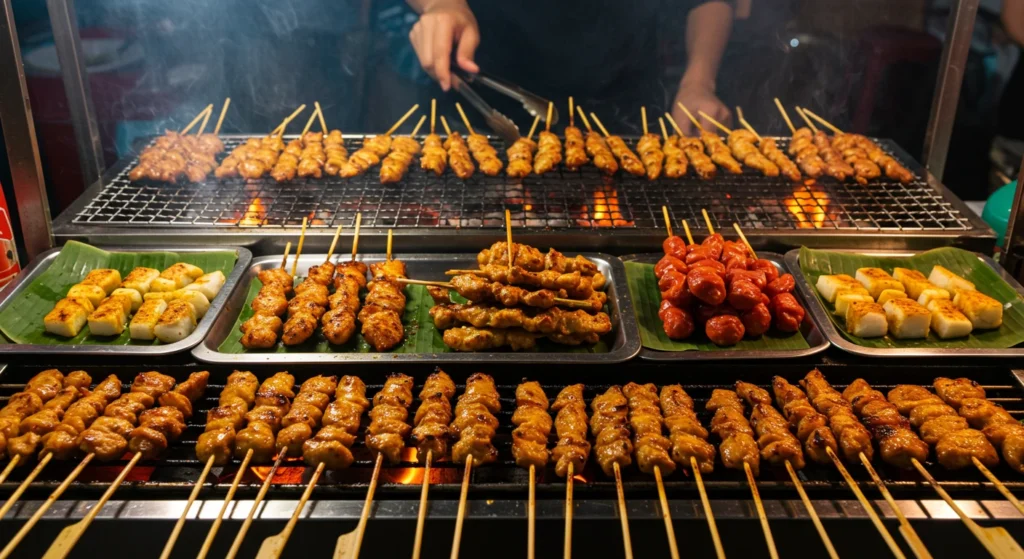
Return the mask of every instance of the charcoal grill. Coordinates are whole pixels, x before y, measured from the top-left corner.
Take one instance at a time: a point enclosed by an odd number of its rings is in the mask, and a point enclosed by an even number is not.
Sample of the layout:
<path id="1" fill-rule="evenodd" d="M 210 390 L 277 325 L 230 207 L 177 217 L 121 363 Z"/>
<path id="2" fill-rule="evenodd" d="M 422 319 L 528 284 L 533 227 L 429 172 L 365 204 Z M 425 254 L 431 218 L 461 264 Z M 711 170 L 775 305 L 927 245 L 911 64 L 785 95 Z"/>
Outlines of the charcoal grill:
<path id="1" fill-rule="evenodd" d="M 504 226 L 504 209 L 509 209 L 517 237 L 526 242 L 569 250 L 601 250 L 619 253 L 656 250 L 664 233 L 661 207 L 667 205 L 676 224 L 684 218 L 696 229 L 704 228 L 700 210 L 706 207 L 716 229 L 726 230 L 738 222 L 756 247 L 777 249 L 794 246 L 923 249 L 955 243 L 980 251 L 992 248 L 995 233 L 892 141 L 877 140 L 918 176 L 908 185 L 882 178 L 864 186 L 827 179 L 799 184 L 749 173 L 702 181 L 693 176 L 651 182 L 622 173 L 608 179 L 591 165 L 574 172 L 563 170 L 518 181 L 503 177 L 486 177 L 479 173 L 464 182 L 448 172 L 440 178 L 413 165 L 403 183 L 382 186 L 376 168 L 353 180 L 330 177 L 279 184 L 268 177 L 255 181 L 210 179 L 197 184 L 132 183 L 126 176 L 137 160 L 123 158 L 53 223 L 58 239 L 81 239 L 97 243 L 140 243 L 155 235 L 177 243 L 206 243 L 229 236 L 233 244 L 259 245 L 258 253 L 274 253 L 296 234 L 305 216 L 311 219 L 310 248 L 325 249 L 338 224 L 351 233 L 356 213 L 362 213 L 361 247 L 381 251 L 388 229 L 395 228 L 397 251 L 476 250 L 490 242 Z M 349 151 L 358 149 L 364 136 L 345 136 Z M 226 153 L 248 136 L 225 137 Z M 499 138 L 491 141 L 502 154 L 505 147 Z M 779 138 L 784 150 L 788 140 Z"/>
<path id="2" fill-rule="evenodd" d="M 213 369 L 210 385 L 186 431 L 161 460 L 140 463 L 107 508 L 96 525 L 163 519 L 168 533 L 202 467 L 192 451 L 207 410 L 214 405 L 229 371 Z M 775 373 L 796 382 L 812 365 L 792 364 L 758 368 L 692 366 L 683 374 L 673 367 L 646 364 L 575 371 L 531 368 L 530 377 L 541 380 L 550 399 L 567 383 L 586 382 L 588 401 L 611 383 L 650 382 L 660 385 L 681 381 L 701 410 L 712 389 L 741 379 L 767 386 Z M 503 530 L 525 530 L 525 501 L 529 476 L 511 461 L 510 437 L 515 388 L 524 371 L 502 366 L 486 370 L 495 377 L 502 400 L 501 425 L 496 441 L 501 457 L 497 463 L 473 469 L 467 535 L 472 542 L 483 518 L 505 522 Z M 1024 417 L 1024 373 L 1001 366 L 975 367 L 924 367 L 917 370 L 879 365 L 821 367 L 837 389 L 861 375 L 882 391 L 902 382 L 929 384 L 935 376 L 968 376 L 984 384 L 989 396 L 1019 418 Z M 411 541 L 423 471 L 408 448 L 403 463 L 383 468 L 376 496 L 377 504 L 364 550 L 374 550 L 373 545 L 389 545 L 396 555 L 409 552 L 402 546 Z M 373 459 L 360 438 L 354 450 L 356 461 L 350 469 L 328 473 L 320 480 L 301 524 L 328 526 L 317 538 L 333 537 L 315 544 L 330 548 L 335 536 L 355 526 L 373 467 Z M 860 546 L 884 545 L 870 527 L 864 512 L 834 468 L 811 464 L 799 474 L 836 544 L 859 533 L 867 541 Z M 600 541 L 618 553 L 614 481 L 604 477 L 591 461 L 575 483 L 578 553 Z M 744 476 L 718 466 L 705 480 L 730 555 L 743 545 L 763 553 Z M 945 524 L 971 546 L 970 536 L 927 484 L 915 474 L 892 469 L 876 461 L 876 466 L 906 516 L 923 521 L 922 536 L 937 558 L 943 554 L 927 536 L 930 525 Z M 982 521 L 998 521 L 1020 537 L 1024 536 L 1020 515 L 974 470 L 951 473 L 932 463 L 928 468 L 971 515 Z M 758 483 L 778 541 L 793 529 L 816 554 L 819 544 L 786 473 L 763 467 Z M 313 469 L 289 459 L 279 471 L 247 545 L 258 546 L 263 536 L 275 533 L 289 516 Z M 695 483 L 684 472 L 678 471 L 664 480 L 674 518 L 691 534 L 681 548 L 711 550 Z M 664 548 L 654 480 L 630 467 L 623 475 L 634 534 L 649 532 L 652 551 Z M 42 527 L 80 516 L 107 486 L 125 462 L 90 465 L 46 517 Z M 432 468 L 430 524 L 442 540 L 429 545 L 449 544 L 463 467 L 442 460 Z M 539 543 L 549 534 L 550 550 L 559 549 L 564 483 L 549 470 L 537 473 Z M 214 471 L 200 497 L 191 526 L 201 540 L 212 519 L 237 468 L 237 463 Z M 41 500 L 64 478 L 74 465 L 53 463 L 43 472 L 11 514 L 19 520 L 29 517 Z M 270 465 L 252 467 L 241 483 L 228 524 L 244 519 Z M 11 366 L 0 378 L 0 405 L 42 366 Z M 863 468 L 850 464 L 851 473 L 883 513 L 893 518 Z M 97 379 L 112 372 L 128 383 L 142 367 L 127 365 L 84 367 Z M 388 371 L 381 366 L 358 370 L 370 396 L 379 390 Z M 1002 465 L 992 471 L 1014 491 L 1024 491 L 1024 478 Z M 357 371 L 292 368 L 298 382 L 318 373 L 344 374 Z M 155 366 L 182 380 L 199 365 Z M 415 395 L 432 368 L 411 366 L 403 371 L 416 379 Z M 10 493 L 29 469 L 20 469 L 0 489 L 0 497 Z M 464 379 L 474 370 L 463 366 L 447 369 L 462 391 Z M 177 546 L 192 553 L 199 547 L 185 536 Z M 733 528 L 747 534 L 741 544 L 726 536 Z M 110 528 L 95 527 L 82 546 Z M 234 529 L 227 526 L 219 540 L 230 540 Z M 606 526 L 606 535 L 591 533 L 589 527 Z M 262 380 L 274 370 L 252 369 Z M 401 530 L 402 538 L 386 535 L 393 529 Z M 711 417 L 702 412 L 701 420 L 706 426 Z"/>

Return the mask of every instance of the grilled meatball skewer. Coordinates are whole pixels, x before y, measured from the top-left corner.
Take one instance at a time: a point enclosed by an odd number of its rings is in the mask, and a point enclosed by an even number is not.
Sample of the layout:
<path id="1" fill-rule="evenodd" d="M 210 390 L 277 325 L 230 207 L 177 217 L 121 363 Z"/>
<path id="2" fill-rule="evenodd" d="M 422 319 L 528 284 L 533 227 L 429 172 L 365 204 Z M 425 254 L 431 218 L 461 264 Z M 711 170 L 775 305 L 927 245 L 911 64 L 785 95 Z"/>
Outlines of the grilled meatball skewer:
<path id="1" fill-rule="evenodd" d="M 889 402 L 882 393 L 873 389 L 864 379 L 855 379 L 842 393 L 843 398 L 849 402 L 864 424 L 871 432 L 877 442 L 883 461 L 899 468 L 906 469 L 913 467 L 913 462 L 926 460 L 929 453 L 929 446 L 915 434 L 911 426 L 911 422 L 902 416 L 896 406 Z"/>
<path id="2" fill-rule="evenodd" d="M 129 434 L 128 449 L 145 459 L 154 459 L 164 452 L 172 441 L 177 439 L 186 426 L 185 421 L 192 415 L 192 404 L 205 392 L 210 372 L 202 371 L 190 374 L 189 378 L 175 386 L 174 390 L 166 392 L 158 397 L 159 406 L 142 412 L 139 416 L 139 425 Z"/>
<path id="3" fill-rule="evenodd" d="M 837 440 L 839 450 L 847 462 L 856 463 L 862 453 L 869 462 L 874 453 L 869 430 L 857 419 L 852 406 L 839 392 L 830 385 L 818 369 L 814 369 L 800 382 L 816 410 L 828 417 L 829 424 Z"/>
<path id="4" fill-rule="evenodd" d="M 334 395 L 334 401 L 329 404 L 322 418 L 322 426 L 314 437 L 303 443 L 303 458 L 306 464 L 317 467 L 322 463 L 326 464 L 326 468 L 332 470 L 347 468 L 354 460 L 351 450 L 356 438 L 363 413 L 371 405 L 365 394 L 366 387 L 362 380 L 357 377 L 348 375 L 341 378 Z"/>
<path id="5" fill-rule="evenodd" d="M 373 398 L 373 407 L 369 413 L 371 422 L 367 430 L 366 441 L 367 448 L 378 454 L 378 460 L 385 457 L 391 465 L 401 462 L 401 453 L 405 445 L 405 440 L 411 431 L 411 427 L 408 423 L 408 409 L 413 400 L 412 390 L 413 378 L 403 374 L 396 374 L 388 377 L 382 389 Z"/>
<path id="6" fill-rule="evenodd" d="M 706 405 L 706 410 L 715 413 L 710 425 L 710 431 L 720 439 L 719 451 L 724 467 L 741 471 L 747 465 L 755 477 L 759 474 L 760 456 L 757 443 L 754 438 L 754 432 L 744 414 L 743 404 L 736 392 L 723 389 L 715 389 Z"/>
<path id="7" fill-rule="evenodd" d="M 247 413 L 254 404 L 259 383 L 255 375 L 247 371 L 234 371 L 228 377 L 219 397 L 218 405 L 207 412 L 205 431 L 198 438 L 196 446 L 196 454 L 200 461 L 205 462 L 212 458 L 215 465 L 223 466 L 229 462 L 234 453 L 235 439 L 238 431 L 245 425 Z"/>
<path id="8" fill-rule="evenodd" d="M 1019 472 L 1024 473 L 1024 426 L 1001 406 L 986 398 L 985 389 L 975 382 L 965 378 L 952 379 L 940 377 L 935 380 L 933 385 L 938 396 L 947 404 L 957 410 L 960 417 L 964 418 L 971 427 L 981 430 L 991 443 L 1000 450 L 1003 458 L 1010 467 Z"/>
<path id="9" fill-rule="evenodd" d="M 121 395 L 121 381 L 114 375 L 110 375 L 96 385 L 92 392 L 73 403 L 64 414 L 60 424 L 51 431 L 42 437 L 43 452 L 50 453 L 59 460 L 66 460 L 72 458 L 78 449 L 77 441 L 78 435 L 92 425 L 97 418 L 103 415 L 106 407 Z"/>
<path id="10" fill-rule="evenodd" d="M 684 468 L 693 468 L 695 463 L 701 473 L 712 473 L 715 461 L 715 447 L 707 442 L 708 432 L 701 424 L 695 413 L 693 401 L 680 384 L 663 386 L 660 395 L 660 405 L 671 443 L 671 456 L 678 466 Z"/>
<path id="11" fill-rule="evenodd" d="M 800 442 L 789 430 L 787 423 L 780 413 L 772 406 L 770 394 L 765 390 L 755 385 L 738 380 L 736 384 L 736 393 L 752 407 L 750 422 L 758 438 L 757 442 L 761 452 L 761 459 L 773 465 L 781 465 L 789 461 L 795 469 L 802 469 L 805 464 Z"/>
<path id="12" fill-rule="evenodd" d="M 776 402 L 789 423 L 790 427 L 804 444 L 804 454 L 812 460 L 820 464 L 826 464 L 831 462 L 828 449 L 835 453 L 839 448 L 834 435 L 828 424 L 828 418 L 813 407 L 810 401 L 801 389 L 779 376 L 775 376 L 772 383 Z"/>
<path id="13" fill-rule="evenodd" d="M 234 453 L 237 458 L 243 459 L 248 452 L 252 450 L 252 460 L 257 463 L 267 463 L 273 460 L 276 454 L 275 443 L 276 434 L 280 430 L 283 419 L 288 412 L 295 395 L 294 390 L 295 378 L 287 372 L 278 372 L 262 382 L 256 394 L 253 407 L 245 416 L 247 426 L 237 433 Z M 279 456 L 285 456 L 283 451 Z"/>
<path id="14" fill-rule="evenodd" d="M 68 382 L 68 377 L 56 369 L 49 369 L 36 374 L 27 382 L 24 390 L 11 396 L 4 408 L 0 410 L 0 457 L 6 450 L 11 460 L 0 476 L 0 480 L 5 480 L 9 474 L 18 464 L 27 462 L 35 453 L 35 449 L 42 437 L 52 431 L 60 424 L 63 413 L 77 399 L 80 382 L 74 381 Z M 86 388 L 91 379 L 85 382 Z M 81 375 L 73 373 L 77 378 Z"/>
<path id="15" fill-rule="evenodd" d="M 281 422 L 282 428 L 277 434 L 275 448 L 279 453 L 283 452 L 291 456 L 298 456 L 302 454 L 304 443 L 313 437 L 314 433 L 320 428 L 323 416 L 338 386 L 337 377 L 318 375 L 304 381 L 300 387 L 299 391 Z"/>
<path id="16" fill-rule="evenodd" d="M 974 459 L 989 467 L 995 466 L 999 461 L 997 451 L 981 431 L 969 427 L 968 421 L 959 415 L 955 409 L 925 387 L 914 385 L 898 385 L 887 394 L 888 401 L 898 409 L 920 433 L 923 440 L 935 449 L 936 458 L 941 465 L 951 471 L 971 466 Z"/>

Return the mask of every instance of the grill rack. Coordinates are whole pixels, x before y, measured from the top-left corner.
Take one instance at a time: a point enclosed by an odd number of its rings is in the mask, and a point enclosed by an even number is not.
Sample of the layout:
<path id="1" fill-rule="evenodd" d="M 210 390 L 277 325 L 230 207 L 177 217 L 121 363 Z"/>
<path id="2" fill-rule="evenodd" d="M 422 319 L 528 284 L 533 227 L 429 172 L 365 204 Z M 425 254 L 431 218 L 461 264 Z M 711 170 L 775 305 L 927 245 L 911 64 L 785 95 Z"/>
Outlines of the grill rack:
<path id="1" fill-rule="evenodd" d="M 352 228 L 357 213 L 362 213 L 363 230 L 415 229 L 417 234 L 488 232 L 504 227 L 504 209 L 510 209 L 512 224 L 519 231 L 567 235 L 611 230 L 617 235 L 663 235 L 662 205 L 668 207 L 674 220 L 686 219 L 698 229 L 703 223 L 700 210 L 706 207 L 716 229 L 727 229 L 735 221 L 752 237 L 852 235 L 871 234 L 955 238 L 992 236 L 991 230 L 890 140 L 876 141 L 915 173 L 917 179 L 907 186 L 883 177 L 864 186 L 827 178 L 795 185 L 783 178 L 766 178 L 749 169 L 739 177 L 721 174 L 712 181 L 702 181 L 691 174 L 686 178 L 651 181 L 621 173 L 609 179 L 590 164 L 575 172 L 559 167 L 558 171 L 517 181 L 504 176 L 487 177 L 479 173 L 464 182 L 449 171 L 439 178 L 413 164 L 401 184 L 380 185 L 377 166 L 358 178 L 297 179 L 281 185 L 268 177 L 254 181 L 210 178 L 198 184 L 131 183 L 126 176 L 138 161 L 134 157 L 122 159 L 55 222 L 56 235 L 125 234 L 125 230 L 164 231 L 173 235 L 202 228 L 218 234 L 255 234 L 262 237 L 300 226 L 304 216 L 311 218 L 311 227 L 331 231 L 339 225 Z M 221 158 L 250 136 L 227 136 Z M 348 135 L 345 143 L 350 152 L 360 147 L 365 135 Z M 505 146 L 499 138 L 492 138 L 492 144 L 503 154 Z M 781 149 L 786 149 L 788 138 L 778 138 Z M 635 148 L 636 138 L 625 138 Z"/>
<path id="2" fill-rule="evenodd" d="M 215 405 L 223 383 L 212 382 L 184 432 L 159 461 L 140 462 L 119 492 L 119 498 L 160 498 L 185 495 L 193 486 L 203 465 L 195 458 L 193 449 L 207 410 Z M 502 405 L 496 445 L 501 456 L 496 463 L 474 469 L 471 484 L 475 498 L 519 496 L 526 494 L 529 474 L 514 464 L 510 449 L 515 386 L 520 380 L 513 375 L 495 374 Z M 353 452 L 357 460 L 349 469 L 325 473 L 316 488 L 318 498 L 362 498 L 373 470 L 373 459 L 362 438 L 368 419 L 366 415 Z M 395 466 L 383 465 L 377 493 L 379 499 L 415 499 L 419 493 L 424 468 L 412 461 L 412 449 L 406 449 L 405 461 Z M 1024 394 L 1019 380 L 1004 369 L 980 369 L 968 375 L 985 386 L 989 397 L 1007 408 L 1015 417 L 1024 418 Z M 949 473 L 933 462 L 927 467 L 947 491 L 976 499 L 1001 497 L 973 468 Z M 834 467 L 811 464 L 798 473 L 811 498 L 848 499 L 852 496 Z M 896 470 L 875 459 L 875 467 L 896 498 L 934 498 L 934 492 L 916 473 Z M 125 464 L 124 460 L 88 466 L 63 499 L 73 499 L 102 492 Z M 743 474 L 723 468 L 719 460 L 714 473 L 703 477 L 713 499 L 747 499 L 750 493 Z M 297 497 L 313 472 L 297 459 L 285 461 L 274 480 L 272 498 Z M 574 489 L 579 500 L 614 498 L 616 485 L 590 460 Z M 659 386 L 681 380 L 700 411 L 712 390 L 730 385 L 638 373 L 615 381 L 653 382 Z M 432 466 L 431 494 L 458 498 L 463 466 L 440 460 Z M 785 471 L 764 465 L 757 486 L 765 498 L 792 499 L 796 495 Z M 55 488 L 78 462 L 52 463 L 29 489 L 29 496 L 41 496 Z M 628 499 L 655 496 L 655 481 L 632 466 L 622 473 Z M 564 482 L 549 468 L 538 473 L 537 494 L 540 499 L 556 500 L 564 498 Z M 664 479 L 669 498 L 696 498 L 697 484 L 681 470 Z M 203 493 L 208 498 L 225 493 L 237 470 L 237 460 L 226 467 L 214 470 Z M 239 486 L 238 499 L 254 496 L 270 468 L 269 464 L 252 467 Z M 13 380 L 9 369 L 0 385 L 0 407 L 21 384 L 42 368 L 18 369 Z M 1024 478 L 1001 463 L 993 472 L 1012 490 L 1024 490 Z M 89 367 L 95 381 L 112 372 L 128 384 L 139 368 Z M 825 374 L 839 390 L 858 375 L 845 369 L 824 369 Z M 368 398 L 383 386 L 384 373 L 360 374 L 367 383 Z M 847 469 L 864 488 L 874 491 L 870 478 L 862 467 L 850 464 Z M 8 481 L 0 485 L 0 491 L 11 492 L 32 468 L 18 468 Z M 610 385 L 604 378 L 588 383 L 585 395 L 588 401 Z M 173 366 L 159 369 L 181 380 L 198 367 Z M 570 382 L 542 383 L 550 400 Z M 751 373 L 743 379 L 767 387 L 772 375 Z M 416 383 L 413 394 L 417 394 L 429 370 L 411 371 Z M 452 373 L 457 385 L 456 397 L 461 394 L 467 374 Z M 292 371 L 299 383 L 317 372 Z M 871 385 L 884 391 L 898 384 L 890 380 Z M 935 375 L 961 376 L 968 371 L 938 371 Z M 224 379 L 229 371 L 213 371 L 212 379 Z M 707 427 L 711 415 L 699 411 L 701 422 Z M 930 383 L 933 378 L 915 377 L 908 382 Z M 781 373 L 793 383 L 804 375 Z M 260 371 L 256 374 L 262 379 L 271 373 Z M 410 410 L 413 417 L 418 400 Z M 586 383 L 590 377 L 575 379 Z"/>

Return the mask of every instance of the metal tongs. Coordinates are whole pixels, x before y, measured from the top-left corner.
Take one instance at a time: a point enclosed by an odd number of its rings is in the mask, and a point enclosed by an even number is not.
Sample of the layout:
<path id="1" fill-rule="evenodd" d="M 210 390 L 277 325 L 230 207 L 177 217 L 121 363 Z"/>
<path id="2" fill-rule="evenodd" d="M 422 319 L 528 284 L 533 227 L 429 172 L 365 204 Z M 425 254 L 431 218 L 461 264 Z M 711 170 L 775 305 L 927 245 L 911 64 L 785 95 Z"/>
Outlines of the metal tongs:
<path id="1" fill-rule="evenodd" d="M 497 78 L 481 73 L 476 74 L 460 73 L 452 76 L 454 89 L 458 92 L 483 115 L 490 128 L 509 145 L 515 142 L 520 136 L 518 129 L 510 119 L 490 106 L 482 97 L 467 84 L 471 83 L 478 83 L 521 102 L 526 110 L 533 116 L 540 116 L 541 120 L 546 120 L 547 110 L 549 101 L 518 86 Z M 552 113 L 552 124 L 558 123 L 558 113 L 556 108 Z"/>

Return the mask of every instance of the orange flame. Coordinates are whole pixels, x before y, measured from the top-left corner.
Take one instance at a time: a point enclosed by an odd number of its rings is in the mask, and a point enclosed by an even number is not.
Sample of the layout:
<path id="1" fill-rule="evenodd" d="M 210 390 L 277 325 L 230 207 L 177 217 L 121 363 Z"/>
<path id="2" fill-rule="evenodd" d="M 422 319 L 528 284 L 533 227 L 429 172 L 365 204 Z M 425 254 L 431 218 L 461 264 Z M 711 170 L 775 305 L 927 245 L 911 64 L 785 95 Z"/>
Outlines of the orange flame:
<path id="1" fill-rule="evenodd" d="M 261 225 L 266 217 L 267 211 L 260 197 L 255 197 L 247 208 L 245 213 L 239 222 L 239 225 L 244 226 L 257 226 Z"/>
<path id="2" fill-rule="evenodd" d="M 797 219 L 797 228 L 821 228 L 828 217 L 827 210 L 830 204 L 830 200 L 827 194 L 809 185 L 806 190 L 799 189 L 793 192 L 792 197 L 784 199 L 783 203 L 787 209 Z"/>
<path id="3" fill-rule="evenodd" d="M 634 222 L 629 220 L 623 219 L 619 204 L 617 190 L 606 186 L 602 186 L 597 188 L 593 193 L 594 204 L 589 225 L 600 227 L 627 226 L 633 226 Z M 583 206 L 582 211 L 585 217 L 588 211 L 588 206 Z"/>

